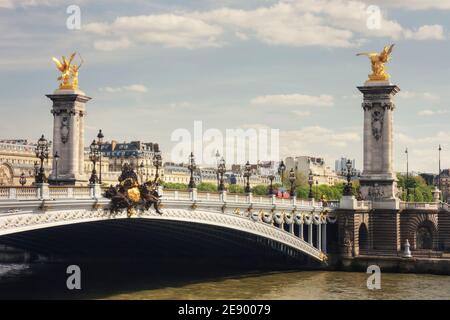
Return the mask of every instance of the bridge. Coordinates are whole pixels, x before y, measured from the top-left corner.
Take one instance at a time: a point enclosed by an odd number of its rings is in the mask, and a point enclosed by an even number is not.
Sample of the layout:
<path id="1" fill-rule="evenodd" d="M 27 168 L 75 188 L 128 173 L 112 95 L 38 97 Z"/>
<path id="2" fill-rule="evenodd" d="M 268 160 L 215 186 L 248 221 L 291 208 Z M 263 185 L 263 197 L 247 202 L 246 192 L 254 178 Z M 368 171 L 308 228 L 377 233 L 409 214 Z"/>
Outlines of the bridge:
<path id="1" fill-rule="evenodd" d="M 280 199 L 273 196 L 257 196 L 237 194 L 198 192 L 195 188 L 189 191 L 167 190 L 160 189 L 162 214 L 158 214 L 154 209 L 138 208 L 135 214 L 129 216 L 126 210 L 114 213 L 110 209 L 110 200 L 104 197 L 99 185 L 82 186 L 49 186 L 45 184 L 36 187 L 0 187 L 0 243 L 43 254 L 47 253 L 52 254 L 52 247 L 60 245 L 57 239 L 54 244 L 41 243 L 42 235 L 46 232 L 66 226 L 93 224 L 101 222 L 119 223 L 125 220 L 130 221 L 137 219 L 134 226 L 141 231 L 149 225 L 148 232 L 154 232 L 153 226 L 157 226 L 168 232 L 174 237 L 188 230 L 193 231 L 192 227 L 201 228 L 203 241 L 213 241 L 215 236 L 222 242 L 245 243 L 240 237 L 255 244 L 293 258 L 310 257 L 314 260 L 324 262 L 327 258 L 327 224 L 336 223 L 336 216 L 333 210 L 338 206 L 338 202 L 330 202 L 324 206 L 322 202 L 312 200 Z M 33 234 L 37 236 L 26 237 Z"/>

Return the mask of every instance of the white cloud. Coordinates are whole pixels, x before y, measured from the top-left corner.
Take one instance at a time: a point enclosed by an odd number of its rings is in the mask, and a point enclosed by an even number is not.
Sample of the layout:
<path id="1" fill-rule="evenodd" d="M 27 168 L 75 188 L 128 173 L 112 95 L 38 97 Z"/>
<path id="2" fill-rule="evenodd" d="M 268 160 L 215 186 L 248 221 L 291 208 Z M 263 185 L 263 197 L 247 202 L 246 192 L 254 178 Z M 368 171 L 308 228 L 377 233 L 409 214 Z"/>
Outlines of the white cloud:
<path id="1" fill-rule="evenodd" d="M 221 28 L 197 19 L 185 16 L 170 14 L 162 14 L 158 15 L 136 16 L 125 16 L 116 18 L 114 22 L 110 23 L 91 23 L 84 26 L 83 30 L 101 37 L 95 44 L 96 48 L 102 50 L 110 50 L 127 47 L 132 43 L 139 44 L 160 44 L 166 47 L 187 48 L 218 47 L 220 43 L 217 38 L 222 32 Z M 119 45 L 114 44 L 119 38 Z"/>
<path id="2" fill-rule="evenodd" d="M 332 106 L 334 103 L 334 99 L 332 96 L 324 94 L 318 96 L 314 96 L 299 94 L 283 94 L 279 95 L 273 95 L 259 96 L 252 99 L 251 102 L 252 105 L 258 105 L 281 106 Z"/>
<path id="3" fill-rule="evenodd" d="M 11 9 L 19 7 L 28 7 L 47 6 L 53 6 L 62 4 L 67 3 L 67 1 L 61 0 L 0 0 L 0 8 L 4 8 Z M 77 1 L 74 2 L 80 2 L 79 0 Z"/>
<path id="4" fill-rule="evenodd" d="M 132 92 L 139 93 L 144 93 L 148 92 L 148 88 L 145 86 L 141 84 L 131 84 L 133 85 L 129 85 L 120 87 L 104 87 L 99 89 L 100 91 L 110 93 Z"/>
<path id="5" fill-rule="evenodd" d="M 405 38 L 407 39 L 422 40 L 445 40 L 445 35 L 444 28 L 440 25 L 425 25 L 420 27 L 417 31 L 406 30 L 405 33 Z"/>
<path id="6" fill-rule="evenodd" d="M 337 131 L 319 126 L 311 126 L 296 130 L 280 130 L 280 153 L 281 157 L 306 155 L 324 157 L 328 166 L 334 166 L 334 160 L 342 156 L 343 150 L 341 149 L 345 148 L 345 152 L 356 154 L 355 150 L 351 148 L 361 143 L 361 137 L 359 133 L 352 130 L 341 129 Z"/>
<path id="7" fill-rule="evenodd" d="M 303 111 L 295 110 L 291 112 L 295 113 L 294 114 L 301 118 L 310 116 L 311 114 L 311 112 L 307 111 Z"/>
<path id="8" fill-rule="evenodd" d="M 422 110 L 417 113 L 420 116 L 427 116 L 440 115 L 448 113 L 448 111 L 446 110 L 438 110 L 424 109 L 426 110 Z"/>
<path id="9" fill-rule="evenodd" d="M 400 91 L 398 94 L 399 97 L 405 99 L 409 99 L 418 98 L 423 99 L 429 101 L 437 101 L 441 98 L 439 96 L 433 93 L 425 92 L 420 92 L 404 91 Z"/>
<path id="10" fill-rule="evenodd" d="M 94 35 L 94 47 L 100 50 L 111 50 L 128 47 L 132 44 L 156 44 L 174 48 L 200 48 L 224 46 L 227 36 L 244 41 L 255 39 L 267 44 L 297 47 L 313 46 L 334 47 L 356 47 L 365 42 L 367 37 L 385 37 L 393 39 L 426 40 L 445 40 L 444 29 L 441 25 L 425 25 L 412 29 L 405 28 L 396 21 L 389 19 L 383 11 L 379 30 L 370 30 L 367 26 L 367 4 L 361 1 L 333 0 L 297 0 L 285 1 L 281 0 L 274 4 L 246 10 L 223 7 L 219 9 L 189 12 L 180 10 L 175 14 L 160 14 L 118 17 L 112 22 L 94 22 L 83 26 L 83 30 Z"/>
<path id="11" fill-rule="evenodd" d="M 381 6 L 385 6 L 410 10 L 427 10 L 431 9 L 446 10 L 450 10 L 450 0 L 381 0 L 377 0 L 377 4 Z M 369 4 L 373 4 L 375 2 L 372 0 L 362 0 Z"/>

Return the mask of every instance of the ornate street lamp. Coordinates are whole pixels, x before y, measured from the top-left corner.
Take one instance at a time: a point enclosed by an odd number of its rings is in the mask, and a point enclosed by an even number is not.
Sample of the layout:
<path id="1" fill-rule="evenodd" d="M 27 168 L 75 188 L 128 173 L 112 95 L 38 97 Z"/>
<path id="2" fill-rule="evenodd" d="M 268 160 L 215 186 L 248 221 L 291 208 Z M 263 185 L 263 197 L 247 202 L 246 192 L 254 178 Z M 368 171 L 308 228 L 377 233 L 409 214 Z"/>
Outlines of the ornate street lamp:
<path id="1" fill-rule="evenodd" d="M 409 190 L 408 186 L 409 180 L 409 156 L 408 149 L 407 147 L 405 151 L 406 157 L 406 179 L 405 183 L 406 193 L 406 200 L 408 203 L 409 199 Z"/>
<path id="2" fill-rule="evenodd" d="M 159 170 L 162 165 L 162 158 L 161 153 L 158 148 L 158 150 L 155 150 L 155 152 L 153 158 L 153 165 L 156 169 L 155 176 L 155 183 L 156 183 L 159 177 Z"/>
<path id="3" fill-rule="evenodd" d="M 216 165 L 219 166 L 220 159 L 220 155 L 219 150 L 216 150 L 216 155 L 215 153 L 216 161 Z M 216 176 L 218 189 L 219 191 L 220 185 L 219 187 L 220 183 L 220 176 L 218 170 L 216 172 Z"/>
<path id="4" fill-rule="evenodd" d="M 346 164 L 347 170 L 347 183 L 344 188 L 343 193 L 344 196 L 352 196 L 353 194 L 353 190 L 351 180 L 351 174 L 352 164 L 350 160 L 347 160 Z"/>
<path id="5" fill-rule="evenodd" d="M 48 141 L 44 138 L 43 134 L 39 140 L 38 140 L 36 148 L 36 157 L 40 159 L 40 166 L 39 171 L 36 178 L 36 183 L 44 183 L 46 182 L 46 178 L 44 169 L 43 165 L 44 159 L 48 159 L 49 155 L 48 145 Z"/>
<path id="6" fill-rule="evenodd" d="M 190 172 L 189 188 L 192 189 L 196 187 L 193 174 L 195 169 L 196 169 L 195 158 L 193 152 L 191 152 L 189 159 L 189 163 L 188 168 Z"/>
<path id="7" fill-rule="evenodd" d="M 55 179 L 57 185 L 58 183 L 58 162 L 60 157 L 58 153 L 59 152 L 55 152 L 54 156 L 55 164 Z"/>
<path id="8" fill-rule="evenodd" d="M 218 190 L 219 192 L 225 190 L 224 179 L 224 174 L 226 170 L 226 166 L 225 159 L 222 157 L 219 162 L 218 164 L 217 173 L 219 176 L 219 183 Z"/>
<path id="9" fill-rule="evenodd" d="M 438 187 L 441 192 L 441 153 L 442 149 L 440 144 L 439 146 L 438 151 L 439 162 L 438 175 Z"/>
<path id="10" fill-rule="evenodd" d="M 19 178 L 19 182 L 21 186 L 24 186 L 27 182 L 27 180 L 25 174 L 22 172 Z"/>
<path id="11" fill-rule="evenodd" d="M 141 181 L 142 184 L 144 181 L 143 179 L 145 171 L 145 166 L 143 161 L 142 161 L 138 168 L 138 173 L 140 177 Z"/>
<path id="12" fill-rule="evenodd" d="M 247 194 L 251 192 L 250 182 L 249 181 L 251 174 L 251 166 L 248 160 L 246 164 L 245 163 L 245 168 L 244 177 L 246 178 L 246 182 L 245 193 L 247 193 Z"/>
<path id="13" fill-rule="evenodd" d="M 292 167 L 289 173 L 289 181 L 291 186 L 290 191 L 290 196 L 293 197 L 295 196 L 295 189 L 294 185 L 296 180 L 296 176 L 293 168 Z"/>
<path id="14" fill-rule="evenodd" d="M 286 167 L 284 163 L 283 160 L 281 160 L 278 167 L 278 172 L 281 177 L 281 183 L 283 186 L 284 171 L 285 173 Z"/>
<path id="15" fill-rule="evenodd" d="M 269 174 L 271 175 L 268 175 L 268 179 L 270 180 L 269 190 L 268 194 L 271 195 L 275 194 L 274 193 L 273 186 L 273 181 L 275 177 L 273 174 Z"/>
<path id="16" fill-rule="evenodd" d="M 96 141 L 94 139 L 90 146 L 90 150 L 89 157 L 90 161 L 92 161 L 93 165 L 93 167 L 89 181 L 92 184 L 94 184 L 98 182 L 98 178 L 96 172 L 96 162 L 98 161 L 99 157 L 99 147 Z"/>
<path id="17" fill-rule="evenodd" d="M 37 183 L 37 181 L 39 173 L 39 165 L 37 161 L 35 161 L 34 164 L 34 173 L 35 183 Z"/>
<path id="18" fill-rule="evenodd" d="M 313 183 L 314 183 L 312 170 L 310 170 L 308 178 L 309 189 L 309 193 L 308 197 L 309 199 L 313 199 L 314 197 L 312 190 L 312 187 Z"/>
<path id="19" fill-rule="evenodd" d="M 104 136 L 101 129 L 100 129 L 97 136 L 98 140 L 97 141 L 99 152 L 99 182 L 101 185 L 102 181 L 102 152 L 101 148 L 103 143 L 103 140 Z"/>

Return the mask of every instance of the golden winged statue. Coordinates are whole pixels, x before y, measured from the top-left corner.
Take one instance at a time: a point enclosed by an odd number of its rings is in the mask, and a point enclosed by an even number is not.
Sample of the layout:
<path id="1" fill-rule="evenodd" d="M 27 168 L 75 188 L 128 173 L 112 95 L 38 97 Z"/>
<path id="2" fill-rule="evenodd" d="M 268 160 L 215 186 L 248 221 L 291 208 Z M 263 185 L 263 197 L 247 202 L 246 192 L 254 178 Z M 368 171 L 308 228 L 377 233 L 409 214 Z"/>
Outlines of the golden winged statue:
<path id="1" fill-rule="evenodd" d="M 58 78 L 60 82 L 59 89 L 64 90 L 74 90 L 78 89 L 78 73 L 81 66 L 82 62 L 78 65 L 72 62 L 77 54 L 73 53 L 68 59 L 63 55 L 61 61 L 54 57 L 52 58 L 61 74 Z"/>
<path id="2" fill-rule="evenodd" d="M 372 74 L 369 75 L 369 81 L 389 81 L 390 75 L 386 72 L 385 68 L 385 64 L 390 60 L 390 56 L 393 50 L 394 44 L 389 45 L 391 46 L 385 46 L 381 53 L 372 52 L 358 53 L 357 56 L 365 55 L 369 58 L 371 62 Z"/>

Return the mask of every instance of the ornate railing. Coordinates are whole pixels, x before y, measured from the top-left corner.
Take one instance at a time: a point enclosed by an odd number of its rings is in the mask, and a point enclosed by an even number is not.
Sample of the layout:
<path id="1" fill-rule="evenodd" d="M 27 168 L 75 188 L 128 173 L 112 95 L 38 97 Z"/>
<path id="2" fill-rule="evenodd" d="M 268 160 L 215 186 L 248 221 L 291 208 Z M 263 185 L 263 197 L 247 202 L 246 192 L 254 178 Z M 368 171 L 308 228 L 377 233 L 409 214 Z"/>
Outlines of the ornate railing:
<path id="1" fill-rule="evenodd" d="M 425 202 L 400 202 L 400 209 L 404 209 L 425 210 L 435 210 L 444 209 L 448 210 L 448 204 L 436 202 L 429 203 Z"/>

